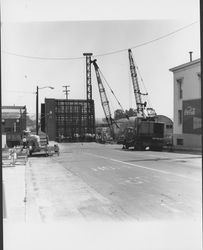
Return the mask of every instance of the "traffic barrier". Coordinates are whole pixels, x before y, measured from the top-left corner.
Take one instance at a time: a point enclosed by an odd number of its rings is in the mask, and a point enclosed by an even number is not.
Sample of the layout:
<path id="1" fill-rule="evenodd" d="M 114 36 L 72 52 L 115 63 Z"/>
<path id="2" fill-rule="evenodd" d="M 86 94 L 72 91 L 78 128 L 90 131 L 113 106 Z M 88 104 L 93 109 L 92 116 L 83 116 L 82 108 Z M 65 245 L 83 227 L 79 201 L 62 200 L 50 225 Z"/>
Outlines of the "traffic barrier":
<path id="1" fill-rule="evenodd" d="M 15 166 L 17 164 L 21 164 L 25 165 L 27 163 L 28 157 L 28 150 L 23 148 L 22 146 L 20 147 L 15 147 L 11 149 L 7 148 L 3 148 L 2 151 L 2 162 L 3 167 L 10 166 Z"/>
<path id="2" fill-rule="evenodd" d="M 16 165 L 14 163 L 14 153 L 13 149 L 7 148 L 2 148 L 2 163 L 3 167 L 8 166 L 12 166 Z"/>
<path id="3" fill-rule="evenodd" d="M 28 157 L 28 150 L 27 148 L 19 147 L 17 148 L 15 148 L 15 152 L 14 157 L 15 165 L 16 163 L 25 165 L 27 163 Z"/>

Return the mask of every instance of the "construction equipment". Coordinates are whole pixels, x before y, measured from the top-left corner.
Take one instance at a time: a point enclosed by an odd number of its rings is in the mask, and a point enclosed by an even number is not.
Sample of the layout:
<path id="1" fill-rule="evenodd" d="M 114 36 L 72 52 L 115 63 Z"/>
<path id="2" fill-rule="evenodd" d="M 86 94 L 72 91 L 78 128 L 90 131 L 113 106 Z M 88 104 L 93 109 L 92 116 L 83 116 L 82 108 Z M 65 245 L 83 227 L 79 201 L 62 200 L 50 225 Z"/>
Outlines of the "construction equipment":
<path id="1" fill-rule="evenodd" d="M 127 127 L 124 133 L 124 137 L 123 148 L 127 149 L 131 147 L 132 147 L 136 150 L 146 150 L 144 149 L 156 150 L 161 151 L 163 147 L 164 141 L 164 123 L 156 122 L 152 120 L 143 120 L 139 118 L 137 118 L 136 120 L 135 118 L 135 123 L 134 127 Z"/>
<path id="2" fill-rule="evenodd" d="M 135 122 L 134 127 L 127 127 L 124 133 L 124 137 L 123 148 L 129 149 L 127 148 L 132 147 L 138 150 L 144 150 L 148 148 L 154 150 L 162 150 L 164 142 L 164 123 L 156 122 L 156 113 L 154 109 L 150 107 L 147 107 L 147 102 L 142 102 L 142 96 L 149 94 L 147 93 L 141 93 L 138 78 L 132 53 L 131 49 L 128 50 L 131 76 L 137 109 L 137 117 L 135 118 Z"/>
<path id="3" fill-rule="evenodd" d="M 114 131 L 113 124 L 115 124 L 117 128 L 118 126 L 116 122 L 112 117 L 108 99 L 106 93 L 104 86 L 102 82 L 99 70 L 99 68 L 96 62 L 96 59 L 90 62 L 92 62 L 94 66 L 97 79 L 98 85 L 100 96 L 101 102 L 105 116 L 108 126 L 110 130 L 110 133 L 113 139 L 114 139 Z"/>

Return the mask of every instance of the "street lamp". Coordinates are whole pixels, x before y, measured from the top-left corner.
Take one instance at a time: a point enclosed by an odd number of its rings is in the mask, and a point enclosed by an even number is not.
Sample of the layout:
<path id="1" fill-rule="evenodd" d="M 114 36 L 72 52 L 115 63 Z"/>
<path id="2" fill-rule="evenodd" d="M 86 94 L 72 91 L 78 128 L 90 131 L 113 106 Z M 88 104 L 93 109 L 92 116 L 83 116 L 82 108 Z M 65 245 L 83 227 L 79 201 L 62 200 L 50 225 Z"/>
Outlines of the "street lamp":
<path id="1" fill-rule="evenodd" d="M 48 88 L 53 89 L 55 88 L 51 86 L 39 87 L 37 85 L 36 96 L 36 135 L 38 135 L 39 128 L 38 123 L 38 103 L 39 89 L 43 89 Z"/>

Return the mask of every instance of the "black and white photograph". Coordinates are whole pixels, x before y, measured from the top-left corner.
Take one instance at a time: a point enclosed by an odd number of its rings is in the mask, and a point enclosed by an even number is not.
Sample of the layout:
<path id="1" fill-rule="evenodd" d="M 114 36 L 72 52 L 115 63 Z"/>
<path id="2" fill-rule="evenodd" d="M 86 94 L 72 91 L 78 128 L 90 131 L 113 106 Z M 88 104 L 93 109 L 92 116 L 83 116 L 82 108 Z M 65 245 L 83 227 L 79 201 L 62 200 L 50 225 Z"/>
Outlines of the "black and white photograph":
<path id="1" fill-rule="evenodd" d="M 200 3 L 196 0 L 153 0 L 111 0 L 107 1 L 79 0 L 1 0 L 1 132 L 3 232 L 3 250 L 68 250 L 202 250 L 202 143 L 200 15 Z"/>

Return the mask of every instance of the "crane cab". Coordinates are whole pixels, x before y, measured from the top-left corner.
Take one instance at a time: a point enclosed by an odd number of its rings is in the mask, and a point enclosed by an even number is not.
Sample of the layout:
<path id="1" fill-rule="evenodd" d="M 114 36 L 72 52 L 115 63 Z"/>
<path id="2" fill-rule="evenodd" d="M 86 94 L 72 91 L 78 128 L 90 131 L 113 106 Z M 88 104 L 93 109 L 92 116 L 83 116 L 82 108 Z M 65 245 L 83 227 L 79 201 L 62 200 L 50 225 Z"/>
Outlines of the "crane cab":
<path id="1" fill-rule="evenodd" d="M 124 133 L 124 137 L 123 148 L 128 149 L 132 147 L 136 150 L 145 150 L 148 148 L 151 150 L 157 150 L 161 151 L 163 149 L 164 141 L 164 123 L 157 122 L 153 120 L 143 119 L 137 118 L 139 119 L 135 119 L 135 123 L 134 127 L 129 127 L 125 129 Z"/>

